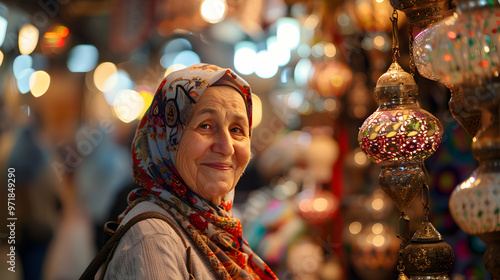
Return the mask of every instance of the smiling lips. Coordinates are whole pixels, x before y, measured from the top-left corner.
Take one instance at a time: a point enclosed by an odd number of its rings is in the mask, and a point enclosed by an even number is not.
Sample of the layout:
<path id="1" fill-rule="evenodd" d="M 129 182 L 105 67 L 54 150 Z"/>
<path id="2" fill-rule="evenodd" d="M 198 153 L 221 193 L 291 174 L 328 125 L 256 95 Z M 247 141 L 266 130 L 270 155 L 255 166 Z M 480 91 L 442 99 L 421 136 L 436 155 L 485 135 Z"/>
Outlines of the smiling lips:
<path id="1" fill-rule="evenodd" d="M 201 165 L 204 165 L 211 168 L 224 171 L 229 170 L 232 168 L 232 164 L 228 163 L 216 162 L 212 163 L 205 163 Z"/>

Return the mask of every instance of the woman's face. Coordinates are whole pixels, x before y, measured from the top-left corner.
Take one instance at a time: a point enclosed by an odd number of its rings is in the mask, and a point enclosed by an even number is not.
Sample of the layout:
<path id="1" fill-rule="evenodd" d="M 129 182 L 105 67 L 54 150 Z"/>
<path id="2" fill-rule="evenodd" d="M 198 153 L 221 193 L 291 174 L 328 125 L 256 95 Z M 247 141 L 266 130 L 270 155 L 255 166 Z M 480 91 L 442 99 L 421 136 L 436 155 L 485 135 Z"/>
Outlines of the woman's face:
<path id="1" fill-rule="evenodd" d="M 192 111 L 181 140 L 176 157 L 176 167 L 184 182 L 196 193 L 206 199 L 212 201 L 215 205 L 219 205 L 223 196 L 234 188 L 250 159 L 250 144 L 249 123 L 243 98 L 236 90 L 228 86 L 216 86 L 207 88 L 198 100 Z"/>

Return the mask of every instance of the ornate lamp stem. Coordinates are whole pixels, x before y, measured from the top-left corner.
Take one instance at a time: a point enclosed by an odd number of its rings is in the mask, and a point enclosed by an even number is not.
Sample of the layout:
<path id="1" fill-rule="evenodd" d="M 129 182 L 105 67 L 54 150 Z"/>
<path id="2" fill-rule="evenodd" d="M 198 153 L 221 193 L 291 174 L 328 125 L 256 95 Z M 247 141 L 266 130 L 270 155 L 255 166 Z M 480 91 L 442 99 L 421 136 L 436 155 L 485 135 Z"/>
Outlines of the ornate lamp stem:
<path id="1" fill-rule="evenodd" d="M 399 44 L 398 25 L 398 14 L 395 8 L 393 11 L 392 17 L 390 19 L 392 23 L 392 40 L 393 38 L 392 47 L 392 54 L 393 62 L 396 62 L 398 57 L 400 56 L 399 51 Z"/>

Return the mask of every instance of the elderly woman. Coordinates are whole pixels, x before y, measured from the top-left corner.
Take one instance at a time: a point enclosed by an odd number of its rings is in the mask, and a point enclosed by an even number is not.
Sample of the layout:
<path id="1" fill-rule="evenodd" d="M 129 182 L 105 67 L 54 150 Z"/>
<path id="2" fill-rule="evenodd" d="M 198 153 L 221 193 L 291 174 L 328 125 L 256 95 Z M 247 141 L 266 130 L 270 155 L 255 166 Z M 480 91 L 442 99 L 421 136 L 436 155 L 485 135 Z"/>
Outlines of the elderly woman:
<path id="1" fill-rule="evenodd" d="M 173 72 L 162 81 L 150 107 L 139 124 L 132 147 L 133 173 L 135 181 L 141 188 L 134 191 L 129 195 L 129 206 L 119 218 L 122 226 L 142 213 L 161 213 L 169 219 L 147 218 L 133 224 L 122 236 L 105 270 L 104 279 L 193 279 L 276 279 L 275 275 L 263 261 L 253 253 L 243 238 L 240 221 L 232 217 L 231 211 L 234 188 L 251 158 L 250 148 L 252 111 L 250 86 L 231 70 L 208 64 L 196 64 L 185 69 Z"/>

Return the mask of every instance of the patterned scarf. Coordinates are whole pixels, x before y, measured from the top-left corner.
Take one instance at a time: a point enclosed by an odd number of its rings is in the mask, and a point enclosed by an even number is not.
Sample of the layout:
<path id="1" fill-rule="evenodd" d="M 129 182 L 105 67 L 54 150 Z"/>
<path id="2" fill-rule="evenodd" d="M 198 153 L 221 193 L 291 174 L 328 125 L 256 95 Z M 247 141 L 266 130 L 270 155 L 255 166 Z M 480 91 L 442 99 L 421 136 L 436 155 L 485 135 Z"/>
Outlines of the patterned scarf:
<path id="1" fill-rule="evenodd" d="M 142 187 L 131 192 L 128 198 L 129 206 L 120 217 L 119 222 L 136 205 L 142 201 L 151 201 L 161 206 L 179 222 L 204 255 L 208 257 L 211 264 L 220 279 L 276 279 L 275 275 L 269 268 L 250 248 L 242 236 L 241 221 L 232 217 L 232 209 L 233 190 L 223 198 L 221 205 L 216 205 L 194 193 L 183 181 L 175 168 L 175 159 L 182 135 L 194 105 L 206 88 L 215 84 L 231 85 L 242 95 L 245 101 L 250 129 L 252 116 L 251 92 L 248 84 L 231 70 L 208 64 L 196 64 L 187 68 L 170 73 L 161 83 L 149 108 L 138 126 L 132 146 L 133 174 L 135 182 Z"/>

